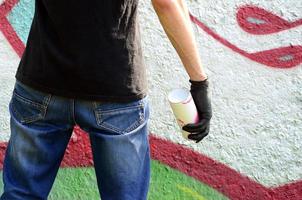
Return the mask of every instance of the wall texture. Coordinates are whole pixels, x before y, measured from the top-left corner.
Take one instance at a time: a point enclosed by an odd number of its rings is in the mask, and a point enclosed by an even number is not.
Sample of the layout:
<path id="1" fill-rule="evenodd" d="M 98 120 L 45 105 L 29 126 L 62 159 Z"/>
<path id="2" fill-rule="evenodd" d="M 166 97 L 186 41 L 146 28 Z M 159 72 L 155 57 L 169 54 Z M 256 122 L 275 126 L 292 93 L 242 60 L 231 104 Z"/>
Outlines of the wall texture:
<path id="1" fill-rule="evenodd" d="M 224 184 L 220 185 L 216 182 L 206 181 L 207 171 L 218 179 L 223 179 L 230 170 L 240 177 L 248 177 L 250 181 L 247 185 L 254 183 L 260 184 L 264 188 L 282 188 L 286 191 L 301 185 L 302 175 L 302 44 L 302 1 L 290 0 L 263 1 L 257 0 L 234 0 L 224 1 L 214 0 L 210 1 L 190 0 L 186 1 L 189 8 L 197 42 L 203 64 L 210 78 L 214 114 L 211 129 L 211 134 L 200 144 L 195 144 L 182 138 L 167 100 L 167 94 L 171 89 L 181 87 L 189 88 L 188 77 L 176 53 L 166 36 L 149 1 L 140 1 L 139 10 L 144 55 L 148 69 L 151 116 L 150 130 L 154 136 L 168 140 L 172 144 L 179 144 L 187 150 L 197 152 L 204 162 L 194 164 L 201 167 L 192 174 L 178 168 L 179 164 L 168 162 L 156 153 L 156 146 L 153 147 L 154 153 L 154 159 L 162 161 L 166 164 L 183 172 L 215 188 L 226 187 L 218 190 L 231 198 L 236 199 L 228 190 L 233 190 Z M 9 137 L 9 117 L 7 105 L 10 99 L 14 81 L 14 75 L 25 45 L 34 10 L 34 0 L 0 0 L 0 140 L 6 142 Z M 298 199 L 302 193 L 301 189 L 292 189 L 293 199 Z M 215 160 L 224 167 L 220 168 L 205 162 L 205 159 Z M 152 140 L 152 145 L 157 145 L 164 149 L 156 140 Z M 181 165 L 186 166 L 185 160 L 180 161 Z M 204 166 L 207 170 L 201 171 Z"/>
<path id="2" fill-rule="evenodd" d="M 214 115 L 212 122 L 211 135 L 200 145 L 196 145 L 181 139 L 166 99 L 167 93 L 173 88 L 186 86 L 188 78 L 175 52 L 162 30 L 149 2 L 142 1 L 142 13 L 141 17 L 145 55 L 149 70 L 151 99 L 153 106 L 152 131 L 160 136 L 192 148 L 226 164 L 267 186 L 274 186 L 301 179 L 302 175 L 302 81 L 302 25 L 302 2 L 293 0 L 273 1 L 246 1 L 242 0 L 222 1 L 201 1 L 186 1 L 195 20 L 194 26 L 202 60 L 211 80 Z"/>

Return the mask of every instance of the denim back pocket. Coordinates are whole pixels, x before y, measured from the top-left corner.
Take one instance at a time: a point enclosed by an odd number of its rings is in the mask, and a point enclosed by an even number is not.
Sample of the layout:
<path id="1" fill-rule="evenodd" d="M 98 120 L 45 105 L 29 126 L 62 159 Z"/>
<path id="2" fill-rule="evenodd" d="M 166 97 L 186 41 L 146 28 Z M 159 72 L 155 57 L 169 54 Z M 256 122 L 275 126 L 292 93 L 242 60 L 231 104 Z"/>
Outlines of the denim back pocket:
<path id="1" fill-rule="evenodd" d="M 94 102 L 94 113 L 96 120 L 98 126 L 102 128 L 111 133 L 120 135 L 129 133 L 129 132 L 133 131 L 141 125 L 146 121 L 145 116 L 145 103 L 144 99 L 142 99 L 129 103 L 100 103 Z"/>
<path id="2" fill-rule="evenodd" d="M 49 94 L 42 92 L 36 90 L 23 84 L 18 81 L 16 81 L 11 100 L 9 106 L 11 112 L 17 120 L 18 121 L 23 124 L 27 124 L 30 123 L 35 122 L 44 118 L 46 114 L 47 108 L 51 98 L 51 94 Z"/>

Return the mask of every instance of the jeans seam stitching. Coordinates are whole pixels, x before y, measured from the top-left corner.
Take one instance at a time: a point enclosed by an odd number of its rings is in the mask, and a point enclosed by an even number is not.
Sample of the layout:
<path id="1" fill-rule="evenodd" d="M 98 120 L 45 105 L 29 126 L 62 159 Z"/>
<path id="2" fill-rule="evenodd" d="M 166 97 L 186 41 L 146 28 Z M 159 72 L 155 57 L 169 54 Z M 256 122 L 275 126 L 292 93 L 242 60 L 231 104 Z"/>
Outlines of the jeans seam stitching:
<path id="1" fill-rule="evenodd" d="M 123 132 L 115 127 L 105 122 L 104 121 L 102 126 L 102 124 L 99 124 L 100 127 L 111 130 L 112 131 L 116 132 L 120 134 L 123 134 Z M 104 126 L 105 125 L 107 126 Z"/>
<path id="2" fill-rule="evenodd" d="M 130 132 L 134 130 L 134 129 L 138 127 L 145 122 L 144 121 L 143 107 L 141 107 L 139 114 L 139 119 L 137 120 L 130 126 L 126 129 L 125 130 L 124 132 Z"/>
<path id="3" fill-rule="evenodd" d="M 98 125 L 101 123 L 98 117 L 98 113 L 96 112 L 98 112 L 96 108 L 97 108 L 97 104 L 94 100 L 92 103 L 93 105 L 94 115 Z"/>
<path id="4" fill-rule="evenodd" d="M 131 106 L 124 107 L 122 108 L 118 108 L 105 110 L 101 109 L 102 108 L 96 110 L 96 113 L 99 115 L 101 115 L 101 113 L 100 114 L 97 112 L 107 113 L 113 113 L 124 110 L 129 110 L 130 107 L 130 109 L 134 108 L 132 109 L 143 107 L 142 103 L 139 103 L 139 105 Z"/>
<path id="5" fill-rule="evenodd" d="M 98 125 L 99 126 L 103 128 L 108 129 L 112 131 L 116 132 L 120 134 L 125 134 L 132 131 L 136 128 L 143 124 L 145 120 L 144 119 L 144 114 L 143 107 L 141 106 L 136 106 L 140 108 L 139 116 L 138 120 L 137 120 L 127 128 L 125 130 L 121 130 L 118 128 L 108 123 L 101 120 L 100 119 L 102 114 L 100 113 L 96 113 L 97 117 L 96 117 Z"/>
<path id="6" fill-rule="evenodd" d="M 50 93 L 49 95 L 45 97 L 43 103 L 45 106 L 44 110 L 43 111 L 43 118 L 45 118 L 49 104 L 52 96 Z"/>
<path id="7" fill-rule="evenodd" d="M 97 109 L 97 103 L 94 101 L 92 102 L 93 106 L 94 113 L 97 123 L 97 125 L 102 128 L 107 129 L 111 131 L 115 132 L 121 135 L 132 131 L 136 128 L 143 124 L 145 120 L 144 119 L 144 109 L 145 105 L 143 101 L 139 101 L 138 105 L 133 106 L 129 106 L 121 108 L 112 109 L 106 110 L 102 110 L 101 108 Z M 138 108 L 140 109 L 139 116 L 138 120 L 137 120 L 126 129 L 122 130 L 121 130 L 110 124 L 101 120 L 103 112 L 104 113 L 114 113 L 120 111 L 129 109 L 133 108 L 134 109 Z"/>
<path id="8" fill-rule="evenodd" d="M 13 106 L 12 108 L 14 113 L 20 118 L 21 122 L 22 123 L 26 123 L 26 124 L 34 122 L 38 120 L 43 119 L 45 118 L 48 105 L 50 101 L 50 99 L 52 95 L 50 94 L 46 96 L 43 100 L 43 105 L 41 104 L 35 103 L 23 98 L 23 97 L 17 94 L 14 94 L 19 97 L 20 97 L 19 100 L 25 103 L 33 106 L 37 108 L 37 109 L 41 112 L 36 115 L 28 117 L 22 117 L 22 116 Z"/>
<path id="9" fill-rule="evenodd" d="M 23 97 L 15 92 L 12 94 L 14 95 L 21 101 L 25 103 L 33 106 L 37 108 L 38 109 L 45 109 L 45 105 L 38 103 L 34 102 Z"/>

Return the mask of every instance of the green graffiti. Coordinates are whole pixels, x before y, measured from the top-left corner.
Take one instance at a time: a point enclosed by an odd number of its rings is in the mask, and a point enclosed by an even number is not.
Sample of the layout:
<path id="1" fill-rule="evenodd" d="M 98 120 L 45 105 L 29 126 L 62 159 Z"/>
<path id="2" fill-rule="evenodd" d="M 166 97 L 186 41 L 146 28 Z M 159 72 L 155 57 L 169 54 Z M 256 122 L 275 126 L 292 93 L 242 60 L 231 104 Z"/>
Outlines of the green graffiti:
<path id="1" fill-rule="evenodd" d="M 195 191 L 187 187 L 181 185 L 177 185 L 177 189 L 178 188 L 184 192 L 192 196 L 193 197 L 194 197 L 198 200 L 207 200 L 207 199 L 199 194 Z"/>
<path id="2" fill-rule="evenodd" d="M 151 170 L 151 179 L 150 188 L 148 196 L 148 200 L 156 200 L 160 199 L 167 200 L 227 200 L 227 198 L 212 188 L 188 176 L 157 161 L 152 161 Z M 86 168 L 61 168 L 58 173 L 48 199 L 51 200 L 98 200 L 99 198 L 94 168 L 90 167 Z M 0 192 L 2 193 L 3 189 L 3 185 L 1 181 L 0 186 Z"/>
<path id="3" fill-rule="evenodd" d="M 149 195 L 149 200 L 155 200 L 159 199 L 170 200 L 224 200 L 228 199 L 217 191 L 205 184 L 200 182 L 197 180 L 184 174 L 181 172 L 164 165 L 157 161 L 152 161 L 151 181 L 151 185 Z"/>

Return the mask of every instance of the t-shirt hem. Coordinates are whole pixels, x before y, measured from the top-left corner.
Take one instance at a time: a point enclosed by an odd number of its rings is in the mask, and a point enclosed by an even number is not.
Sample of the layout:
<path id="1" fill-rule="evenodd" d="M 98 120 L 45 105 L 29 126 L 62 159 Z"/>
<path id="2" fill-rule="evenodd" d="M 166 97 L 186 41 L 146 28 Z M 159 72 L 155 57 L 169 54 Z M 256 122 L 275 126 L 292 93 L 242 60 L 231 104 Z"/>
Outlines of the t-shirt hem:
<path id="1" fill-rule="evenodd" d="M 54 88 L 50 88 L 42 85 L 30 79 L 22 74 L 18 73 L 16 73 L 15 78 L 20 82 L 31 87 L 40 91 L 43 92 L 67 98 L 78 99 L 92 101 L 113 102 L 128 102 L 142 99 L 147 96 L 147 92 L 145 91 L 141 92 L 136 95 L 126 96 L 112 96 L 93 94 L 73 93 L 56 89 Z"/>

